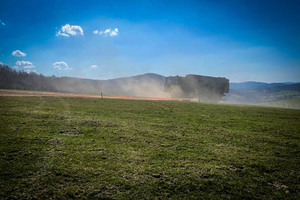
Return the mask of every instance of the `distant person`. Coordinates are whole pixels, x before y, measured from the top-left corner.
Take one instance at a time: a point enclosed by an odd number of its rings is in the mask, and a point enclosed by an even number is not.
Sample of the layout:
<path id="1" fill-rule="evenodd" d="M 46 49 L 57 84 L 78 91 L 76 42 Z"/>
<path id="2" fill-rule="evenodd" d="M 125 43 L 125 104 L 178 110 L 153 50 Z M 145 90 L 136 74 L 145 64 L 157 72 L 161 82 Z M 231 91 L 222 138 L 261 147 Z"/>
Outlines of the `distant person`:
<path id="1" fill-rule="evenodd" d="M 103 99 L 103 93 L 101 91 L 101 99 Z"/>

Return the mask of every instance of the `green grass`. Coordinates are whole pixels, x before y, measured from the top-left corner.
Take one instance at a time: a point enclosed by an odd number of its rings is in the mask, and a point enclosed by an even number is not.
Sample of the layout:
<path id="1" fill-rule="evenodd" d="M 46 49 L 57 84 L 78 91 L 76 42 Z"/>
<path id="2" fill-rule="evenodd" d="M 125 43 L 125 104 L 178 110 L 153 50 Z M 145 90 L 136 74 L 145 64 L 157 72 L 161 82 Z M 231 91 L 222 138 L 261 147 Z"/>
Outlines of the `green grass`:
<path id="1" fill-rule="evenodd" d="M 163 101 L 147 101 L 53 97 L 0 97 L 0 199 L 147 199 L 299 199 L 300 180 L 300 111 L 296 110 L 247 106 L 221 105 Z"/>

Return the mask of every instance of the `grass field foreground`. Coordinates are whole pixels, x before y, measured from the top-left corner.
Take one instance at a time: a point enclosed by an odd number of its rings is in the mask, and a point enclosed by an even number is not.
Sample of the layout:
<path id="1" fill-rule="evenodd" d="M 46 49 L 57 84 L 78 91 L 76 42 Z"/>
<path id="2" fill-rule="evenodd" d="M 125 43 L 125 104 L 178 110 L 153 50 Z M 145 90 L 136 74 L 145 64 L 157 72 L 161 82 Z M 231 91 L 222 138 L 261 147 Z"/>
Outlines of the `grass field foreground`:
<path id="1" fill-rule="evenodd" d="M 207 104 L 180 102 L 77 98 L 55 97 L 0 97 L 0 199 L 171 199 L 299 199 L 300 181 L 300 110 L 246 106 Z"/>

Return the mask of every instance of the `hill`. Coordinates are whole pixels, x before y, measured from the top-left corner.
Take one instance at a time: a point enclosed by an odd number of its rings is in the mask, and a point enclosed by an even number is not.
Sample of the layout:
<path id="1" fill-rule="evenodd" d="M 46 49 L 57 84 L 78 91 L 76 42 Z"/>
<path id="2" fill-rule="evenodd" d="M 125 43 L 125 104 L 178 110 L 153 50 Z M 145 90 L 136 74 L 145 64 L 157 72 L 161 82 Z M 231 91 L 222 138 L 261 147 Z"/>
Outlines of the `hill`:
<path id="1" fill-rule="evenodd" d="M 150 73 L 136 76 L 121 78 L 106 80 L 98 80 L 88 79 L 69 77 L 54 77 L 56 76 L 47 77 L 40 74 L 33 73 L 29 73 L 22 71 L 16 71 L 5 65 L 1 65 L 0 68 L 0 88 L 3 89 L 35 90 L 47 91 L 60 92 L 66 92 L 88 94 L 100 94 L 101 92 L 107 95 L 122 95 L 154 97 L 169 97 L 169 95 L 163 91 L 164 85 L 164 81 L 165 77 L 157 74 Z"/>
<path id="2" fill-rule="evenodd" d="M 113 95 L 155 97 L 171 97 L 170 93 L 165 92 L 164 85 L 166 77 L 157 74 L 151 73 L 129 77 L 119 78 L 107 80 L 98 80 L 68 77 L 54 77 L 56 76 L 47 77 L 40 74 L 23 72 L 14 70 L 7 66 L 2 64 L 0 67 L 0 89 L 32 90 L 59 92 L 66 92 L 86 94 L 100 94 L 101 92 L 105 95 Z M 223 97 L 223 102 L 229 103 L 250 104 L 255 104 L 278 101 L 289 100 L 300 96 L 300 84 L 286 83 L 274 83 L 252 82 L 245 82 L 241 83 L 230 83 L 230 89 L 228 94 Z M 295 107 L 295 101 L 292 101 L 293 104 L 288 107 Z M 265 104 L 268 105 L 275 105 L 273 104 Z"/>
<path id="3" fill-rule="evenodd" d="M 230 88 L 236 90 L 253 90 L 267 88 L 269 87 L 280 86 L 286 85 L 286 83 L 271 83 L 259 82 L 249 81 L 249 82 L 233 83 L 235 82 L 230 83 Z"/>
<path id="4" fill-rule="evenodd" d="M 218 77 L 210 77 L 198 75 L 188 75 L 184 77 L 174 76 L 176 77 L 167 77 L 168 80 L 175 79 L 168 83 L 168 91 L 165 86 L 165 77 L 157 74 L 151 73 L 129 77 L 106 80 L 96 80 L 66 77 L 46 77 L 40 74 L 26 72 L 13 70 L 7 66 L 2 66 L 0 69 L 0 88 L 5 89 L 37 90 L 60 92 L 65 92 L 89 94 L 96 94 L 130 96 L 154 97 L 171 98 L 169 97 L 182 98 L 199 98 L 200 96 L 201 101 L 212 101 L 216 102 L 220 101 L 225 92 L 228 92 L 229 86 L 229 79 Z"/>
<path id="5" fill-rule="evenodd" d="M 232 103 L 253 104 L 260 104 L 264 103 L 264 105 L 276 105 L 272 102 L 285 101 L 285 107 L 289 107 L 296 108 L 300 107 L 300 104 L 296 106 L 297 101 L 288 101 L 295 98 L 300 97 L 300 83 L 289 84 L 279 83 L 267 84 L 261 83 L 257 85 L 252 85 L 242 84 L 239 86 L 236 85 L 235 88 L 241 88 L 239 89 L 235 89 L 231 88 L 229 93 L 224 97 L 224 101 L 228 103 Z M 292 105 L 286 105 L 290 102 Z M 252 89 L 246 89 L 250 87 Z M 278 105 L 284 105 L 279 103 Z"/>

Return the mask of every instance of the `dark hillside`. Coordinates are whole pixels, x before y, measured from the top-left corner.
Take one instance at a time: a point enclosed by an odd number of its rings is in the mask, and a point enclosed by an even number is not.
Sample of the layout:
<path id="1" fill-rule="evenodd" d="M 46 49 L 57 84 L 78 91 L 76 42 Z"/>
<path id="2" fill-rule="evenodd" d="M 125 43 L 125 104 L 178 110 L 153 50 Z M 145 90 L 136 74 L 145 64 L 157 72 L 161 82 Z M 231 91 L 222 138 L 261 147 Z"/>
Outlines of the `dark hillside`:
<path id="1" fill-rule="evenodd" d="M 59 77 L 53 76 L 49 77 L 34 73 L 29 73 L 22 71 L 16 71 L 5 65 L 1 65 L 0 68 L 0 88 L 3 89 L 35 90 L 49 91 L 62 92 L 81 93 L 86 94 L 99 94 L 102 92 L 108 95 L 121 95 L 144 96 L 161 96 L 163 97 L 167 95 L 163 91 L 165 77 L 157 74 L 153 74 L 149 73 L 147 74 L 130 77 L 107 80 L 97 80 L 87 79 L 68 77 Z"/>

